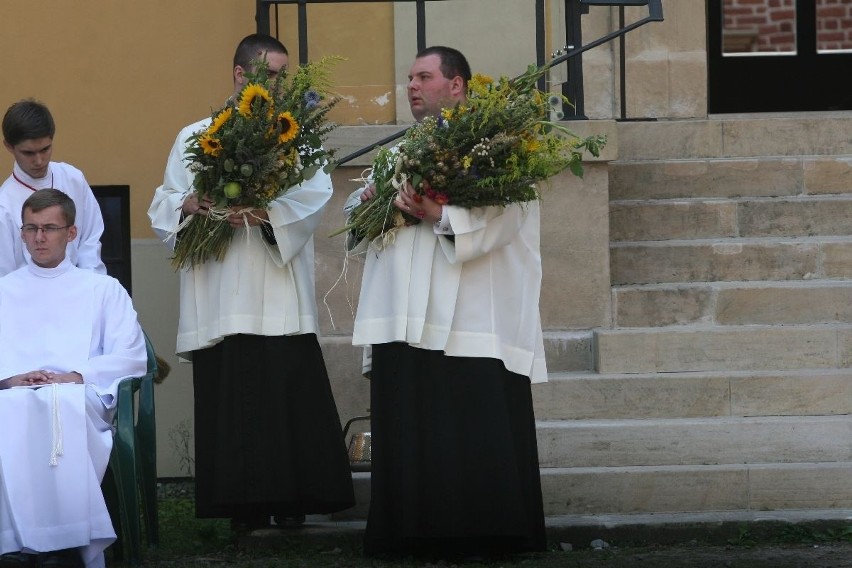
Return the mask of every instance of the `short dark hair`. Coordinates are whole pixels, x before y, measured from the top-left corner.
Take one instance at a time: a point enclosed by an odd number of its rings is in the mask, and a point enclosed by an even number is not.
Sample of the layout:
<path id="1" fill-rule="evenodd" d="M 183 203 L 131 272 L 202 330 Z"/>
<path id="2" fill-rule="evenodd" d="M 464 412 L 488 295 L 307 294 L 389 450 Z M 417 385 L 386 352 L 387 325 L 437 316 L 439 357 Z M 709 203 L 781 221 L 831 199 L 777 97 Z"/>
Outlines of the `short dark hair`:
<path id="1" fill-rule="evenodd" d="M 5 113 L 2 123 L 2 129 L 4 140 L 13 147 L 26 140 L 32 140 L 46 137 L 53 138 L 55 133 L 55 124 L 52 116 L 46 105 L 33 99 L 25 99 L 12 104 Z"/>
<path id="2" fill-rule="evenodd" d="M 60 206 L 67 225 L 74 225 L 76 218 L 76 208 L 74 202 L 66 193 L 54 188 L 46 188 L 35 191 L 24 201 L 21 211 L 21 217 L 23 220 L 24 212 L 28 209 L 34 213 L 38 212 L 53 206 Z"/>
<path id="3" fill-rule="evenodd" d="M 464 55 L 458 50 L 450 47 L 442 46 L 430 46 L 417 53 L 416 60 L 430 55 L 438 55 L 441 60 L 440 68 L 443 76 L 447 79 L 452 79 L 457 76 L 462 78 L 466 89 L 468 81 L 472 78 L 470 66 Z"/>
<path id="4" fill-rule="evenodd" d="M 260 56 L 265 52 L 281 53 L 288 55 L 286 47 L 277 39 L 271 36 L 263 34 L 251 34 L 243 39 L 236 48 L 233 60 L 233 67 L 239 66 L 246 70 L 250 69 L 252 61 Z"/>

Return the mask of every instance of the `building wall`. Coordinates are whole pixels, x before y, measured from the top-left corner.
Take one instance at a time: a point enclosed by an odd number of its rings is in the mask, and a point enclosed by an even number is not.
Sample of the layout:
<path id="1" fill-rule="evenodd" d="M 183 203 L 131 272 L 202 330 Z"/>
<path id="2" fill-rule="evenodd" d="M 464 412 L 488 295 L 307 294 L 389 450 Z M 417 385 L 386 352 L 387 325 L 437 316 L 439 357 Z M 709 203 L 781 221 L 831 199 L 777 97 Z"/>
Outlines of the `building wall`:
<path id="1" fill-rule="evenodd" d="M 181 446 L 192 417 L 191 367 L 173 358 L 177 313 L 178 277 L 170 267 L 166 250 L 153 236 L 146 213 L 178 130 L 216 109 L 231 92 L 231 56 L 237 41 L 255 30 L 254 2 L 233 0 L 117 2 L 110 0 L 80 2 L 5 0 L 0 21 L 0 46 L 7 62 L 0 88 L 0 108 L 24 97 L 35 97 L 49 104 L 58 125 L 53 158 L 80 166 L 91 184 L 126 184 L 130 186 L 134 304 L 158 351 L 172 364 L 172 374 L 157 388 L 159 463 L 161 476 L 183 475 Z M 586 329 L 609 325 L 607 178 L 605 161 L 617 156 L 617 139 L 613 121 L 619 114 L 617 45 L 606 45 L 585 53 L 586 108 L 591 121 L 576 124 L 579 131 L 609 133 L 610 142 L 603 160 L 589 165 L 584 181 L 563 175 L 550 186 L 543 230 L 545 286 L 542 295 L 543 321 L 548 330 Z M 406 76 L 415 51 L 414 7 L 406 3 L 361 3 L 308 6 L 309 59 L 335 53 L 347 58 L 336 67 L 334 81 L 344 99 L 333 116 L 342 126 L 328 143 L 346 152 L 372 143 L 411 120 L 405 97 Z M 629 117 L 677 118 L 706 116 L 706 62 L 703 0 L 664 0 L 665 22 L 640 27 L 627 37 L 627 104 Z M 334 172 L 335 193 L 317 235 L 317 302 L 322 323 L 323 345 L 342 421 L 363 413 L 369 405 L 366 381 L 358 376 L 360 353 L 349 345 L 353 313 L 356 307 L 361 258 L 344 256 L 342 239 L 325 237 L 342 224 L 341 205 L 369 162 L 366 157 Z M 516 75 L 535 59 L 533 2 L 513 0 L 449 0 L 427 4 L 427 43 L 458 46 L 469 56 L 475 70 L 495 75 Z M 587 42 L 617 28 L 617 10 L 593 6 L 583 22 Z M 280 6 L 277 19 L 279 33 L 295 61 L 299 60 L 295 7 Z M 546 2 L 548 53 L 564 45 L 562 1 Z M 565 80 L 564 70 L 556 68 L 550 76 L 553 84 Z M 2 152 L 0 171 L 11 169 L 11 156 Z M 641 9 L 627 9 L 627 23 L 641 16 Z"/>

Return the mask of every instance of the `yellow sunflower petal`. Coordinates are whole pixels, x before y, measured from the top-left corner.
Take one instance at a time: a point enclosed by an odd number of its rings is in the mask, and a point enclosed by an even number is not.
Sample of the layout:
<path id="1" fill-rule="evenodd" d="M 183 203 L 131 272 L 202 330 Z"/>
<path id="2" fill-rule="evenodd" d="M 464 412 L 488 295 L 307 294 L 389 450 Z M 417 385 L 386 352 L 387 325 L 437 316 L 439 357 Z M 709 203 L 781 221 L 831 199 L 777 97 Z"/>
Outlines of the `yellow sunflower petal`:
<path id="1" fill-rule="evenodd" d="M 218 156 L 222 150 L 222 146 L 220 140 L 214 137 L 205 134 L 199 138 L 199 144 L 205 154 L 213 156 Z"/>
<path id="2" fill-rule="evenodd" d="M 281 143 L 285 143 L 295 139 L 299 131 L 299 125 L 289 111 L 278 114 L 277 121 L 280 127 L 279 142 Z"/>
<path id="3" fill-rule="evenodd" d="M 214 119 L 206 132 L 207 135 L 211 135 L 215 133 L 231 118 L 232 114 L 232 107 L 227 107 L 219 113 Z"/>
<path id="4" fill-rule="evenodd" d="M 238 105 L 238 112 L 243 116 L 248 117 L 252 116 L 252 106 L 258 97 L 270 103 L 271 98 L 268 90 L 261 85 L 254 83 L 250 83 L 242 91 Z"/>

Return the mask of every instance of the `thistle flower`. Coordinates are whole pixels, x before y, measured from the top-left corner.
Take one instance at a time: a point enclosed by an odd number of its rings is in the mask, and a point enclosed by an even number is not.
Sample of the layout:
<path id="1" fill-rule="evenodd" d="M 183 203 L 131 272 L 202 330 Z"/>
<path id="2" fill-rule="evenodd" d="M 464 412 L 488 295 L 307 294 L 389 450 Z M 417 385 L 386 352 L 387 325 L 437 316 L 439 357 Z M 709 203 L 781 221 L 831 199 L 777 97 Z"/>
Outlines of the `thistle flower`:
<path id="1" fill-rule="evenodd" d="M 321 96 L 317 91 L 313 90 L 307 90 L 304 95 L 304 104 L 306 109 L 310 110 L 318 106 L 321 101 Z"/>

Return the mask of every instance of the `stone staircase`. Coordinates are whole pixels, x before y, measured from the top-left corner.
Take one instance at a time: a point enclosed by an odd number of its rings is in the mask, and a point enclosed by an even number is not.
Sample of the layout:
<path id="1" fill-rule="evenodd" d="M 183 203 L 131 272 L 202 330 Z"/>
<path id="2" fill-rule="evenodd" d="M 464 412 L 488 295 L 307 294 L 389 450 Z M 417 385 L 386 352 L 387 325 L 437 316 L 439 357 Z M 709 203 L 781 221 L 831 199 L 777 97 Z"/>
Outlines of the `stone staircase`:
<path id="1" fill-rule="evenodd" d="M 591 366 L 553 373 L 548 384 L 534 387 L 546 515 L 569 515 L 852 508 L 852 118 L 850 113 L 780 116 L 729 116 L 704 120 L 619 123 L 619 159 L 610 163 L 610 275 L 612 286 L 612 327 L 569 336 L 568 345 L 589 347 Z"/>

